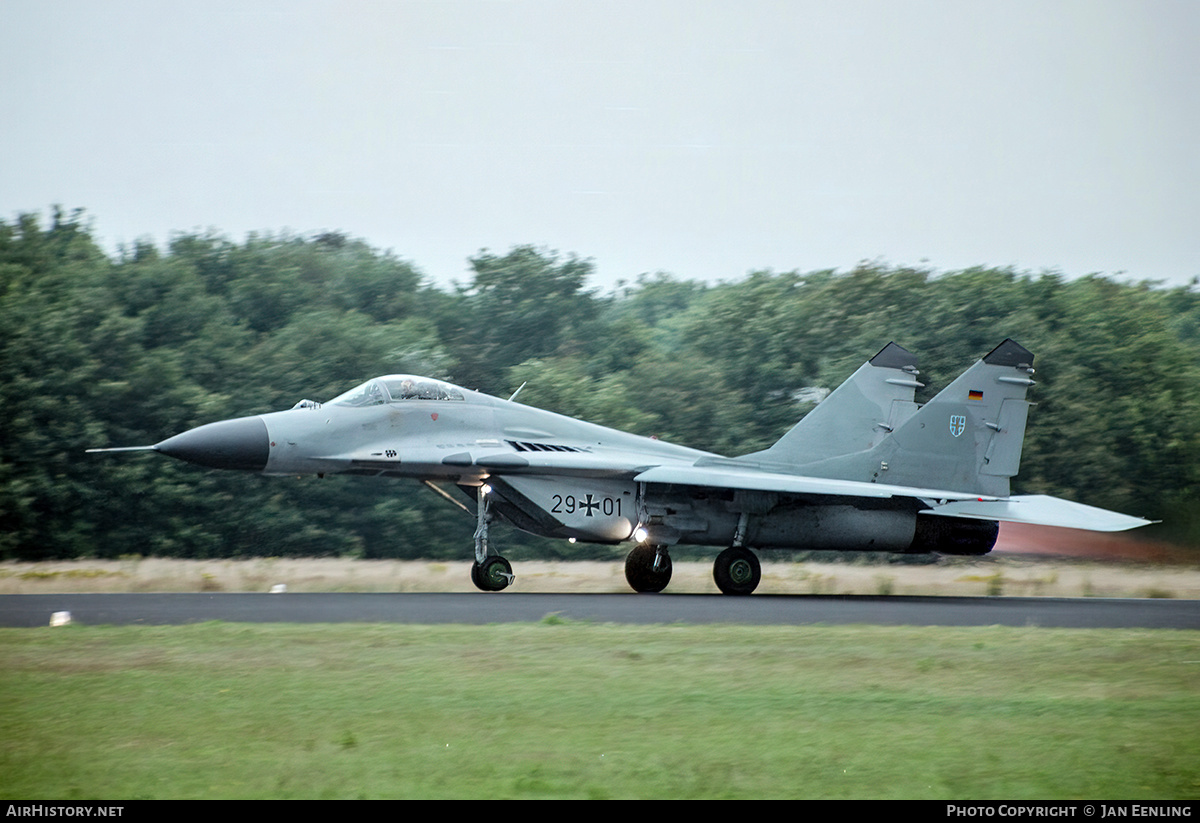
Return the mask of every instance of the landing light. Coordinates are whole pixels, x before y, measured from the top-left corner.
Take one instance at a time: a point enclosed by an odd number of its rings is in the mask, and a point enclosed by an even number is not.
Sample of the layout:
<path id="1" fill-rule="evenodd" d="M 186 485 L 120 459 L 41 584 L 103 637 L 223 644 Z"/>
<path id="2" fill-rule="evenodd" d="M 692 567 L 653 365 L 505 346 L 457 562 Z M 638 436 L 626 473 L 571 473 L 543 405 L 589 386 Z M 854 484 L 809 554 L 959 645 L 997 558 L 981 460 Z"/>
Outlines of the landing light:
<path id="1" fill-rule="evenodd" d="M 634 531 L 632 536 L 637 543 L 641 543 L 646 541 L 649 535 L 647 530 L 643 526 L 638 526 Z"/>
<path id="2" fill-rule="evenodd" d="M 482 489 L 482 493 L 485 495 L 489 495 L 492 491 L 492 487 L 488 484 L 483 484 Z"/>

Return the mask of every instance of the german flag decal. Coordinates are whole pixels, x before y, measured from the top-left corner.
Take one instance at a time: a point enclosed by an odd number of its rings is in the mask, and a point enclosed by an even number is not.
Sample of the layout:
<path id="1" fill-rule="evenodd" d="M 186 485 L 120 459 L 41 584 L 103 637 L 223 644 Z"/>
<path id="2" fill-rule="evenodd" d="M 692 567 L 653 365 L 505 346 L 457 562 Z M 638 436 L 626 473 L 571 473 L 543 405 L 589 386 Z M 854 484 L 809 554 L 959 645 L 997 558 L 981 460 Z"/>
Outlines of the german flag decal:
<path id="1" fill-rule="evenodd" d="M 983 399 L 983 392 L 980 390 L 969 390 L 968 395 L 968 400 L 974 401 Z"/>

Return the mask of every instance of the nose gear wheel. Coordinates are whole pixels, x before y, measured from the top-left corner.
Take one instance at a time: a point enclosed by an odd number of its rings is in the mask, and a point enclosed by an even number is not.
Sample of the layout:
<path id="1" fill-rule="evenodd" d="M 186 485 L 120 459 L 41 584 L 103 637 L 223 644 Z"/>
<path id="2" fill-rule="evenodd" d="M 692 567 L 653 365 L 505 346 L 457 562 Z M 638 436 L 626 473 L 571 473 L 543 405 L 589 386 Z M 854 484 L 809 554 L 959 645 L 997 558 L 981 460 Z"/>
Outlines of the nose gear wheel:
<path id="1" fill-rule="evenodd" d="M 471 568 L 471 578 L 476 587 L 484 591 L 500 591 L 508 587 L 515 578 L 509 563 L 503 556 L 494 555 L 487 558 L 482 564 L 474 562 Z"/>

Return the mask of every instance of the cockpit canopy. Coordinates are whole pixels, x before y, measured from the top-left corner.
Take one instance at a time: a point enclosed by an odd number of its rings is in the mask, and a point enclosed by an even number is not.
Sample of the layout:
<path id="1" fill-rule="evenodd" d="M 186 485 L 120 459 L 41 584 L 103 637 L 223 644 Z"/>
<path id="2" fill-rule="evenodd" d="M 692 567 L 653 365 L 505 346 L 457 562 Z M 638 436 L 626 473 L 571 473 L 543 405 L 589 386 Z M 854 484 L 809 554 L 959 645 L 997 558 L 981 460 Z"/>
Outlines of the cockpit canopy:
<path id="1" fill-rule="evenodd" d="M 369 406 L 397 402 L 417 400 L 461 401 L 465 399 L 461 390 L 450 384 L 433 379 L 408 375 L 390 375 L 372 379 L 340 395 L 328 403 L 349 406 Z"/>

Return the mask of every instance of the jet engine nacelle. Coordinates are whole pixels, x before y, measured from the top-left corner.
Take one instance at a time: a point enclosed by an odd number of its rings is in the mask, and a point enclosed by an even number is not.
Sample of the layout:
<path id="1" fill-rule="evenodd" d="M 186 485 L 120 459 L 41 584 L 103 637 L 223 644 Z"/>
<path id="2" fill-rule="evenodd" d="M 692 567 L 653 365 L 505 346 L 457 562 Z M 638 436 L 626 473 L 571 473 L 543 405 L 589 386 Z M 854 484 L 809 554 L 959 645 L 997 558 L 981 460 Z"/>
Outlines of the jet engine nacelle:
<path id="1" fill-rule="evenodd" d="M 863 509 L 848 505 L 805 505 L 792 509 L 786 509 L 750 519 L 746 545 L 765 548 L 782 548 L 818 550 L 903 552 L 912 544 L 915 527 L 915 515 L 911 512 L 883 509 Z"/>
<path id="2" fill-rule="evenodd" d="M 980 556 L 989 553 L 997 540 L 999 525 L 997 521 L 951 517 L 918 515 L 916 526 L 916 534 L 909 552 L 914 553 L 934 552 L 951 555 Z"/>
<path id="3" fill-rule="evenodd" d="M 857 507 L 852 505 L 822 504 L 777 498 L 747 515 L 741 544 L 760 549 L 784 549 L 910 553 L 934 553 L 977 556 L 989 553 L 996 540 L 999 525 L 995 521 L 920 515 L 914 510 Z M 741 516 L 734 499 L 678 494 L 651 496 L 647 501 L 652 542 L 725 545 L 734 544 Z"/>
<path id="4" fill-rule="evenodd" d="M 773 494 L 765 495 L 739 493 L 731 496 L 677 493 L 648 496 L 646 504 L 651 542 L 709 545 L 743 545 L 761 549 L 782 549 L 902 552 L 910 550 L 914 540 L 917 516 L 914 510 L 861 507 L 851 505 L 818 503 Z"/>

